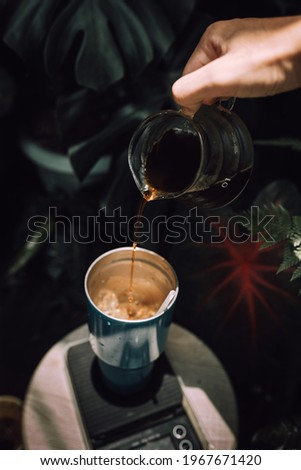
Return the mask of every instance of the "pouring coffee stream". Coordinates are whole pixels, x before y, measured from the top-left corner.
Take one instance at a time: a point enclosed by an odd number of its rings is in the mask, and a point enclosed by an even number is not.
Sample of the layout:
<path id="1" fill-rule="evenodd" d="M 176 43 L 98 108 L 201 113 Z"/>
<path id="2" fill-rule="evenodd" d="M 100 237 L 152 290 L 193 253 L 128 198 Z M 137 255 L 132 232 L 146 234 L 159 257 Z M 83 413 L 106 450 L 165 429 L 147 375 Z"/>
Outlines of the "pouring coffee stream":
<path id="1" fill-rule="evenodd" d="M 136 233 L 135 231 L 134 237 L 134 241 L 132 247 L 131 267 L 130 268 L 130 282 L 128 294 L 128 304 L 127 309 L 129 317 L 133 316 L 133 312 L 134 290 L 134 276 L 135 256 L 136 250 L 138 243 Z M 142 216 L 144 208 L 147 202 L 147 199 L 142 199 L 142 200 L 139 207 L 137 224 L 139 224 L 141 221 Z"/>

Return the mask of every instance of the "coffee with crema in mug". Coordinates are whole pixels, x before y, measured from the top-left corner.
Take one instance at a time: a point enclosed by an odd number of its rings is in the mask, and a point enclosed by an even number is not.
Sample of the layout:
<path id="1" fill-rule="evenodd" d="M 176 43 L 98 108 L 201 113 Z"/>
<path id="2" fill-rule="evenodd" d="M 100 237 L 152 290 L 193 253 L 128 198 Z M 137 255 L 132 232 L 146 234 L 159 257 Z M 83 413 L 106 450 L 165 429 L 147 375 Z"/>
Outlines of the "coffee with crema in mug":
<path id="1" fill-rule="evenodd" d="M 129 306 L 129 271 L 130 267 L 128 263 L 128 267 L 124 266 L 119 267 L 119 274 L 111 265 L 103 269 L 101 278 L 90 287 L 90 295 L 92 300 L 96 307 L 104 313 L 115 318 L 130 320 L 139 320 L 153 317 L 157 313 L 160 306 L 166 297 L 166 293 L 154 281 L 153 276 L 145 277 L 140 275 L 134 276 L 133 285 L 133 297 Z M 135 273 L 139 266 L 138 260 L 135 264 Z"/>

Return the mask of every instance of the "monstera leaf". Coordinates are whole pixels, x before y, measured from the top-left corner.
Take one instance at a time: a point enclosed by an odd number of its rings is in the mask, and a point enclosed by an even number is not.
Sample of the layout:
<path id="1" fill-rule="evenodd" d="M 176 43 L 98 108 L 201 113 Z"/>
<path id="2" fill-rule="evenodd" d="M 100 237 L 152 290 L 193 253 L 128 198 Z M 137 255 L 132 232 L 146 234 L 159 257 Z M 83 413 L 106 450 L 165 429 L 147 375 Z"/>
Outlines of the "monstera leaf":
<path id="1" fill-rule="evenodd" d="M 80 179 L 84 179 L 105 150 L 130 136 L 139 120 L 151 111 L 160 109 L 170 98 L 170 75 L 175 72 L 170 61 L 164 64 L 164 59 L 176 43 L 175 54 L 178 58 L 182 35 L 187 39 L 186 27 L 199 3 L 195 0 L 147 0 L 141 1 L 127 0 L 0 0 L 0 25 L 4 44 L 18 55 L 25 64 L 26 74 L 24 99 L 29 100 L 22 109 L 29 109 L 34 124 L 41 122 L 44 108 L 49 109 L 53 134 L 57 133 L 63 151 L 69 154 L 75 172 Z"/>
<path id="2" fill-rule="evenodd" d="M 51 80 L 58 77 L 66 64 L 70 73 L 70 59 L 74 69 L 75 82 L 80 85 L 98 91 L 102 91 L 128 74 L 133 75 L 140 73 L 153 57 L 153 47 L 144 27 L 133 11 L 123 0 L 71 0 L 63 4 L 58 0 L 51 0 L 40 2 L 40 0 L 25 0 L 20 2 L 10 19 L 4 34 L 4 41 L 12 49 L 29 65 L 42 61 L 42 52 L 46 71 Z"/>
<path id="3" fill-rule="evenodd" d="M 180 1 L 146 0 L 139 2 L 132 0 L 67 0 L 63 3 L 59 0 L 14 0 L 10 2 L 2 0 L 0 4 L 0 16 L 10 17 L 3 27 L 4 33 L 3 38 L 5 43 L 20 56 L 28 67 L 44 67 L 48 76 L 56 85 L 63 86 L 70 82 L 101 93 L 110 86 L 124 78 L 136 77 L 153 61 L 154 57 L 161 58 L 169 49 L 191 15 L 196 4 L 197 0 Z"/>
<path id="4" fill-rule="evenodd" d="M 42 50 L 44 41 L 55 17 L 55 15 L 61 2 L 57 0 L 46 1 L 34 0 L 15 1 L 6 3 L 10 3 L 10 17 L 4 30 L 4 34 L 3 38 L 5 43 L 21 57 L 26 64 L 32 65 L 38 60 Z M 0 15 L 2 15 L 2 6 L 0 3 Z M 13 3 L 14 9 L 12 7 Z"/>
<path id="5" fill-rule="evenodd" d="M 77 83 L 83 86 L 100 92 L 125 76 L 127 71 L 130 75 L 140 73 L 153 57 L 152 45 L 142 25 L 131 10 L 126 6 L 122 0 L 113 0 L 109 2 L 105 0 L 73 0 L 62 12 L 53 25 L 48 36 L 45 49 L 45 61 L 46 69 L 50 77 L 54 77 L 61 69 L 73 48 L 75 49 L 75 73 Z"/>

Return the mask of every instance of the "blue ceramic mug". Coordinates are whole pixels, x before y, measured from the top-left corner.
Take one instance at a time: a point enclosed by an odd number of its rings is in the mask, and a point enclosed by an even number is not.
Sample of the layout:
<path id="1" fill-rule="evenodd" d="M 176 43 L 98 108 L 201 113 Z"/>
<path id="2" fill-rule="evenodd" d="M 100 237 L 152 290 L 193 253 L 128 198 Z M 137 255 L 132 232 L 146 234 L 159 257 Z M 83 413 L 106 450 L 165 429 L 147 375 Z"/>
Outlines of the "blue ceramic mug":
<path id="1" fill-rule="evenodd" d="M 175 302 L 178 292 L 178 282 L 176 274 L 170 264 L 161 256 L 151 251 L 140 248 L 135 249 L 133 276 L 133 297 L 140 295 L 145 298 L 155 296 L 158 305 L 163 305 L 156 314 L 148 318 L 136 319 L 119 318 L 110 314 L 100 308 L 97 301 L 99 290 L 103 288 L 109 289 L 119 295 L 126 295 L 129 288 L 132 263 L 133 247 L 115 249 L 105 253 L 97 258 L 88 269 L 85 278 L 85 291 L 88 303 L 88 322 L 91 346 L 98 360 L 102 375 L 107 385 L 112 389 L 120 393 L 132 393 L 138 391 L 144 387 L 150 378 L 154 363 L 164 350 L 171 321 Z"/>

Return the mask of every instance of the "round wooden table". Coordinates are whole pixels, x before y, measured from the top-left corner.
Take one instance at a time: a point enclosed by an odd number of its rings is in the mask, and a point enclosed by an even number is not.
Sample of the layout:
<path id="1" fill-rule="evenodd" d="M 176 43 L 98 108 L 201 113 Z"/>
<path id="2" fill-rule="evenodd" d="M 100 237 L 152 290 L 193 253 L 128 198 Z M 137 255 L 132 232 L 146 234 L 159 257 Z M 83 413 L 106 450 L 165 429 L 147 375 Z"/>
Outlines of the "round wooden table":
<path id="1" fill-rule="evenodd" d="M 166 354 L 175 374 L 181 378 L 186 410 L 195 425 L 197 433 L 202 440 L 204 448 L 229 449 L 235 448 L 238 429 L 238 423 L 236 402 L 233 390 L 228 377 L 220 362 L 208 347 L 194 335 L 176 324 L 172 324 L 169 333 L 166 350 Z M 51 348 L 43 358 L 33 374 L 24 402 L 23 421 L 23 434 L 24 448 L 35 450 L 54 449 L 59 450 L 88 449 L 89 447 L 81 421 L 77 405 L 70 380 L 66 359 L 66 354 L 70 347 L 88 340 L 88 328 L 86 324 L 69 334 Z M 190 416 L 192 407 L 194 416 Z"/>

